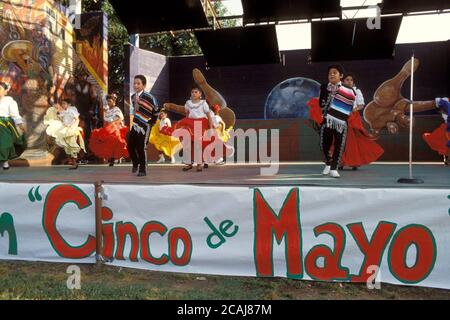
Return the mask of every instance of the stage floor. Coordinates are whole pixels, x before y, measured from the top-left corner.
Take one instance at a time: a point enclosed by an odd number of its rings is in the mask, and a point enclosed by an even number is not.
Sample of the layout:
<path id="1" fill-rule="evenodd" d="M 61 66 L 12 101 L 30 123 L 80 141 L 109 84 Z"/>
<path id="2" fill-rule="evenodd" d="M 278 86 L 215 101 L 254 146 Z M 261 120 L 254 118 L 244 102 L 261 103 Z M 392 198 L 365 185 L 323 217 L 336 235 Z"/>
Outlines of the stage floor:
<path id="1" fill-rule="evenodd" d="M 212 166 L 202 172 L 191 171 L 182 173 L 182 165 L 160 165 L 150 164 L 147 177 L 137 177 L 131 173 L 131 166 L 127 164 L 110 167 L 103 165 L 81 165 L 77 171 L 71 171 L 65 166 L 30 168 L 12 168 L 8 171 L 0 171 L 0 182 L 15 183 L 92 183 L 99 181 L 112 184 L 176 185 L 225 186 L 246 186 L 250 187 L 269 186 L 313 186 L 369 188 L 429 188 L 450 189 L 450 168 L 438 163 L 414 164 L 414 176 L 423 179 L 425 183 L 420 185 L 406 185 L 396 183 L 399 178 L 408 177 L 409 167 L 404 163 L 378 163 L 363 167 L 356 171 L 349 169 L 341 171 L 341 179 L 335 179 L 321 175 L 323 164 L 319 163 L 280 163 L 278 174 L 273 176 L 261 176 L 261 169 L 264 165 L 249 164 L 245 165 L 233 164 L 222 166 Z"/>

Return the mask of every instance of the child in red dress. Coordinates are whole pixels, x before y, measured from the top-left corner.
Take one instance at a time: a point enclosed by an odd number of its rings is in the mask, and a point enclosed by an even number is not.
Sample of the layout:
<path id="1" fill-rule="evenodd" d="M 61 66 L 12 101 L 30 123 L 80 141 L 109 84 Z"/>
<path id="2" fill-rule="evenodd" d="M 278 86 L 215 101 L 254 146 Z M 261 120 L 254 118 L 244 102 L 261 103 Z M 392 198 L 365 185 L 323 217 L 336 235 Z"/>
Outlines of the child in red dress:
<path id="1" fill-rule="evenodd" d="M 444 165 L 449 166 L 450 162 L 449 158 L 450 156 L 450 123 L 448 117 L 450 106 L 448 98 L 436 98 L 436 106 L 441 114 L 444 120 L 443 124 L 431 133 L 424 133 L 423 138 L 430 148 L 439 153 L 444 159 Z"/>
<path id="2" fill-rule="evenodd" d="M 93 131 L 91 135 L 89 146 L 94 155 L 102 159 L 108 160 L 110 166 L 114 166 L 114 161 L 123 158 L 129 157 L 127 149 L 126 136 L 128 129 L 123 123 L 124 117 L 122 112 L 116 105 L 118 95 L 112 94 L 107 96 L 107 105 L 104 111 L 104 127 Z"/>
<path id="3" fill-rule="evenodd" d="M 378 160 L 384 152 L 381 146 L 374 141 L 370 139 L 367 130 L 364 128 L 360 112 L 364 110 L 365 104 L 364 98 L 362 92 L 355 85 L 355 77 L 351 74 L 347 74 L 344 78 L 344 83 L 345 85 L 354 89 L 356 93 L 355 107 L 348 120 L 349 127 L 346 145 L 341 164 L 341 168 L 347 167 L 351 167 L 356 171 L 360 166 L 367 165 Z"/>
<path id="4" fill-rule="evenodd" d="M 177 123 L 176 129 L 184 129 L 189 132 L 191 140 L 190 150 L 191 156 L 191 161 L 182 171 L 186 171 L 192 170 L 195 165 L 198 172 L 202 172 L 202 166 L 205 164 L 203 154 L 204 150 L 209 143 L 209 141 L 204 140 L 204 135 L 207 130 L 214 128 L 210 112 L 210 108 L 206 101 L 202 99 L 202 90 L 198 87 L 194 86 L 191 91 L 191 99 L 186 102 L 185 107 L 186 117 Z M 184 142 L 182 147 L 185 147 Z"/>

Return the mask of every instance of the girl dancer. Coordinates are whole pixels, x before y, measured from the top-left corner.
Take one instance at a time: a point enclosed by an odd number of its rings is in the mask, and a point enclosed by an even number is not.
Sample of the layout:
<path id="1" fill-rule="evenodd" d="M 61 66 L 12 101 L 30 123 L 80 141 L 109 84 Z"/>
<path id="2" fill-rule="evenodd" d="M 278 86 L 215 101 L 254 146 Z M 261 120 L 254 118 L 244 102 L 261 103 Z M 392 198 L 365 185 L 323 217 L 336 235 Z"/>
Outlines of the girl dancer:
<path id="1" fill-rule="evenodd" d="M 424 133 L 423 138 L 429 146 L 432 149 L 440 154 L 444 159 L 444 164 L 449 167 L 450 161 L 449 159 L 450 155 L 450 122 L 448 117 L 449 113 L 450 105 L 448 98 L 436 98 L 436 106 L 444 119 L 444 123 L 432 133 Z"/>
<path id="2" fill-rule="evenodd" d="M 230 131 L 234 128 L 232 127 L 227 128 L 225 123 L 222 118 L 219 114 L 220 110 L 220 105 L 214 105 L 212 109 L 212 119 L 213 125 L 218 137 L 224 146 L 223 151 L 224 149 L 224 154 L 228 157 L 232 156 L 234 152 L 234 148 L 225 143 L 231 138 Z M 223 156 L 220 157 L 213 162 L 217 165 L 221 165 L 225 164 Z"/>
<path id="3" fill-rule="evenodd" d="M 377 143 L 369 138 L 369 134 L 363 126 L 362 119 L 359 112 L 364 109 L 365 105 L 364 98 L 361 91 L 355 86 L 355 77 L 351 74 L 347 74 L 344 78 L 344 85 L 353 89 L 356 93 L 356 97 L 355 106 L 348 120 L 348 129 L 347 140 L 341 163 L 340 170 L 347 166 L 347 167 L 351 167 L 356 170 L 361 166 L 369 164 L 378 160 L 383 155 L 384 151 Z"/>
<path id="4" fill-rule="evenodd" d="M 154 145 L 157 150 L 161 152 L 160 154 L 160 158 L 157 163 L 165 163 L 165 155 L 171 158 L 171 163 L 174 164 L 175 163 L 175 159 L 174 155 L 181 149 L 181 145 L 180 141 L 176 138 L 171 136 L 174 131 L 172 127 L 171 121 L 168 117 L 166 109 L 161 109 L 159 115 L 159 119 L 156 123 L 152 128 L 150 136 L 150 143 Z"/>
<path id="5" fill-rule="evenodd" d="M 107 105 L 104 110 L 104 128 L 94 130 L 91 135 L 89 147 L 96 156 L 102 159 L 107 159 L 109 162 L 109 166 L 114 166 L 114 161 L 119 159 L 128 157 L 126 138 L 126 134 L 128 133 L 128 128 L 123 124 L 124 117 L 123 113 L 116 105 L 118 98 L 116 94 L 107 95 Z"/>
<path id="6" fill-rule="evenodd" d="M 190 162 L 182 171 L 188 171 L 193 169 L 194 165 L 196 165 L 198 173 L 202 171 L 202 166 L 204 163 L 203 151 L 209 143 L 208 141 L 204 141 L 203 136 L 208 129 L 213 129 L 213 125 L 209 107 L 206 101 L 202 99 L 203 92 L 199 87 L 194 86 L 191 91 L 191 99 L 186 102 L 185 107 L 186 117 L 177 123 L 176 129 L 184 129 L 188 131 L 191 139 L 190 148 L 191 157 Z M 184 143 L 182 147 L 186 147 Z"/>
<path id="7" fill-rule="evenodd" d="M 3 170 L 8 170 L 10 166 L 8 161 L 12 159 L 16 158 L 20 155 L 17 149 L 25 147 L 26 143 L 24 135 L 18 132 L 17 127 L 21 129 L 24 133 L 26 130 L 23 120 L 19 113 L 17 104 L 13 98 L 7 95 L 11 85 L 5 82 L 0 82 L 0 163 L 2 166 Z"/>
<path id="8" fill-rule="evenodd" d="M 84 131 L 79 126 L 79 113 L 76 107 L 70 105 L 71 99 L 65 99 L 60 104 L 56 104 L 55 106 L 48 109 L 44 119 L 44 124 L 48 126 L 46 131 L 49 136 L 55 138 L 55 142 L 59 147 L 63 148 L 66 154 L 69 158 L 69 162 L 71 165 L 70 169 L 73 170 L 78 169 L 77 158 L 82 149 L 86 153 L 82 132 Z"/>

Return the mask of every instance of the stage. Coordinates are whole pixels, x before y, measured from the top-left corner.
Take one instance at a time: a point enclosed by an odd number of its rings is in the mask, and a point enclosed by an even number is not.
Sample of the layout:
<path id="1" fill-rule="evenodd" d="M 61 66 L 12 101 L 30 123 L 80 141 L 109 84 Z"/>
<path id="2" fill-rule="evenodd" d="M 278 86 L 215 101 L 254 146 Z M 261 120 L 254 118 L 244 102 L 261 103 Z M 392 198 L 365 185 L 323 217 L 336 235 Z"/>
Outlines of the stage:
<path id="1" fill-rule="evenodd" d="M 261 168 L 269 166 L 261 164 L 229 164 L 222 166 L 213 165 L 201 172 L 192 171 L 188 172 L 182 172 L 182 165 L 163 164 L 163 165 L 149 164 L 147 177 L 141 178 L 131 174 L 131 167 L 128 163 L 111 167 L 104 165 L 80 165 L 79 169 L 75 171 L 70 170 L 65 166 L 30 168 L 19 167 L 6 171 L 0 171 L 0 182 L 15 183 L 93 183 L 101 181 L 108 184 L 135 185 L 185 185 L 208 186 L 246 186 L 250 187 L 269 186 L 297 186 L 361 188 L 383 188 L 450 189 L 450 168 L 438 163 L 418 163 L 414 165 L 414 176 L 423 179 L 425 183 L 421 185 L 407 185 L 396 183 L 399 178 L 408 177 L 409 168 L 407 163 L 378 163 L 363 167 L 356 171 L 349 169 L 340 172 L 342 178 L 336 179 L 320 175 L 324 164 L 318 162 L 314 163 L 279 163 L 279 173 L 273 176 L 261 176 Z"/>

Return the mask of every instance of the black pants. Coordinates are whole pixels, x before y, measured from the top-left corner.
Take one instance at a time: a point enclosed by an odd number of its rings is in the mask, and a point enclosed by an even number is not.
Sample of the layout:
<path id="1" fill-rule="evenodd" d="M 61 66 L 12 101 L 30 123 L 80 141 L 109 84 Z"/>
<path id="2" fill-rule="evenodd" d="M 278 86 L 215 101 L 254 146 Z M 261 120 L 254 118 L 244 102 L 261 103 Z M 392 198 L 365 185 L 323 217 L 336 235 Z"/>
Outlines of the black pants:
<path id="1" fill-rule="evenodd" d="M 136 131 L 135 128 L 132 128 L 128 136 L 127 147 L 129 154 L 133 164 L 133 167 L 136 168 L 139 166 L 139 172 L 146 173 L 147 165 L 147 147 L 149 140 L 149 136 L 151 128 L 149 124 L 144 133 Z"/>
<path id="2" fill-rule="evenodd" d="M 325 158 L 326 165 L 331 166 L 331 170 L 337 170 L 344 152 L 346 143 L 348 127 L 346 126 L 342 133 L 340 133 L 335 129 L 327 128 L 326 123 L 321 127 L 320 136 L 320 140 L 321 148 Z M 334 151 L 332 156 L 330 156 L 330 150 L 334 142 Z"/>

